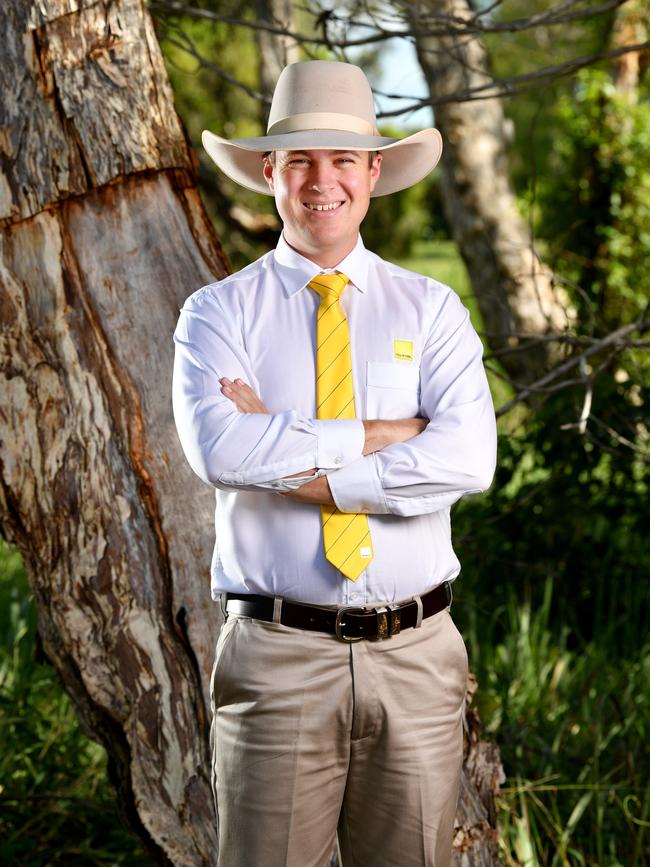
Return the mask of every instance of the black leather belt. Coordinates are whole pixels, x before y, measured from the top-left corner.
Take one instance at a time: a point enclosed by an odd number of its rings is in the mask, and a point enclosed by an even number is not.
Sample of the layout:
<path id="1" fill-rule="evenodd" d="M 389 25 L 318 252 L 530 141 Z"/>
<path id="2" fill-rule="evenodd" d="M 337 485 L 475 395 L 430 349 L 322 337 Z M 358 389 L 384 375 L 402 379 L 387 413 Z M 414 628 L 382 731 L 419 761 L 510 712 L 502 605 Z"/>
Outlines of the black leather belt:
<path id="1" fill-rule="evenodd" d="M 371 609 L 355 606 L 345 606 L 338 609 L 326 608 L 282 599 L 279 623 L 290 627 L 333 634 L 341 641 L 353 642 L 365 639 L 385 639 L 397 634 L 403 629 L 416 626 L 418 619 L 418 605 L 415 599 Z M 274 598 L 261 595 L 228 593 L 225 596 L 225 609 L 228 614 L 237 614 L 259 620 L 272 621 L 274 612 Z M 422 618 L 427 618 L 439 612 L 451 604 L 452 594 L 450 583 L 445 582 L 421 596 Z"/>

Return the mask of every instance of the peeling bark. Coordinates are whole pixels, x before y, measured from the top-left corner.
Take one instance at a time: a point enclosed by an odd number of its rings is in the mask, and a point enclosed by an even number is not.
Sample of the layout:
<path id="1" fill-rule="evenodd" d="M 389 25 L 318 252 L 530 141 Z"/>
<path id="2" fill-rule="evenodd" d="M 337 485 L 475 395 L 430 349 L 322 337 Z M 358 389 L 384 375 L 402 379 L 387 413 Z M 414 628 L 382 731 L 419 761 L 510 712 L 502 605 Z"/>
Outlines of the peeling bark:
<path id="1" fill-rule="evenodd" d="M 3 534 L 17 545 L 23 555 L 37 603 L 40 635 L 48 658 L 55 664 L 89 734 L 107 747 L 124 808 L 157 859 L 180 865 L 213 865 L 216 834 L 209 778 L 207 687 L 218 626 L 216 607 L 210 602 L 208 569 L 212 539 L 213 494 L 191 474 L 180 450 L 171 415 L 172 334 L 180 305 L 193 289 L 227 273 L 226 260 L 194 187 L 191 157 L 178 120 L 150 20 L 139 2 L 23 2 L 1 11 L 0 73 L 3 89 L 0 147 L 0 389 L 0 520 Z"/>
<path id="2" fill-rule="evenodd" d="M 508 175 L 507 138 L 502 106 L 498 99 L 483 99 L 463 102 L 455 101 L 436 103 L 449 95 L 490 82 L 487 54 L 479 39 L 471 36 L 422 36 L 422 20 L 428 16 L 443 15 L 462 21 L 474 14 L 467 0 L 420 0 L 405 6 L 414 30 L 417 52 L 435 108 L 436 125 L 443 135 L 444 147 L 441 165 L 443 202 L 446 215 L 468 270 L 492 350 L 518 346 L 521 341 L 516 335 L 524 334 L 533 338 L 566 329 L 571 317 L 566 304 L 554 283 L 553 275 L 537 255 L 529 229 L 519 213 Z M 549 343 L 502 356 L 502 364 L 511 378 L 521 384 L 530 383 L 541 376 L 551 360 Z"/>
<path id="3" fill-rule="evenodd" d="M 498 839 L 496 801 L 500 785 L 506 780 L 496 743 L 480 740 L 481 721 L 478 712 L 471 704 L 477 685 L 474 675 L 469 673 L 467 704 L 465 720 L 464 757 L 458 808 L 456 816 L 452 863 L 453 867 L 498 867 L 501 863 L 498 853 Z"/>

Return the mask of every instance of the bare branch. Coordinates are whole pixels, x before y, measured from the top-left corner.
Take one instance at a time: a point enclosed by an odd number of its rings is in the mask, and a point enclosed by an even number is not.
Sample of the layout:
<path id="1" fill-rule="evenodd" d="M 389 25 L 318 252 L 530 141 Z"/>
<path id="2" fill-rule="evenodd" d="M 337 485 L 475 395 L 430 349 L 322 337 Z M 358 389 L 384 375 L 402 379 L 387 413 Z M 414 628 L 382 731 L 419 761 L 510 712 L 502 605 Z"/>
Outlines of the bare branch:
<path id="1" fill-rule="evenodd" d="M 150 4 L 152 10 L 160 12 L 164 11 L 212 21 L 230 25 L 236 27 L 242 27 L 254 30 L 261 30 L 292 39 L 301 44 L 308 44 L 327 47 L 331 49 L 340 48 L 360 47 L 377 43 L 391 39 L 409 35 L 409 31 L 397 31 L 380 29 L 378 32 L 354 39 L 331 39 L 327 36 L 323 37 L 293 31 L 288 28 L 266 21 L 256 20 L 248 20 L 220 14 L 211 10 L 188 6 L 178 0 L 153 0 Z M 376 25 L 370 25 L 364 22 L 350 22 L 350 26 L 359 27 L 376 28 Z M 316 24 L 322 27 L 326 22 L 316 17 Z"/>
<path id="2" fill-rule="evenodd" d="M 270 105 L 271 99 L 258 91 L 250 87 L 213 62 L 208 60 L 201 55 L 188 35 L 179 29 L 178 31 L 181 41 L 170 36 L 168 32 L 161 34 L 160 41 L 165 41 L 192 56 L 202 66 L 215 72 L 224 80 L 243 91 L 253 98 L 263 103 Z"/>
<path id="3" fill-rule="evenodd" d="M 548 79 L 552 80 L 566 76 L 595 63 L 617 57 L 629 52 L 638 52 L 650 48 L 650 40 L 638 44 L 583 56 L 561 63 L 502 79 L 494 79 L 474 87 L 456 91 L 446 96 L 433 99 L 423 98 L 403 108 L 382 112 L 377 115 L 378 119 L 394 117 L 426 107 L 434 107 L 442 104 L 507 97 L 532 90 L 543 85 Z M 403 99 L 408 98 L 401 95 L 383 94 L 388 97 Z"/>
<path id="4" fill-rule="evenodd" d="M 620 350 L 627 348 L 626 336 L 637 331 L 644 332 L 650 327 L 650 317 L 645 313 L 635 321 L 618 329 L 601 339 L 597 340 L 583 352 L 571 358 L 554 368 L 544 376 L 522 389 L 509 401 L 496 411 L 496 416 L 500 417 L 510 410 L 515 405 L 525 400 L 537 392 L 544 391 L 560 377 L 597 353 L 611 346 L 615 346 Z M 568 386 L 568 381 L 562 380 L 562 387 Z"/>
<path id="5" fill-rule="evenodd" d="M 581 376 L 585 384 L 585 396 L 581 413 L 577 422 L 568 423 L 560 426 L 561 430 L 577 428 L 580 434 L 584 435 L 586 431 L 587 422 L 590 416 L 593 398 L 593 388 L 594 378 L 589 374 L 587 362 L 583 355 L 580 359 L 580 368 Z"/>
<path id="6" fill-rule="evenodd" d="M 476 33 L 519 32 L 539 26 L 552 26 L 602 15 L 624 4 L 627 0 L 607 0 L 598 6 L 571 12 L 566 11 L 580 4 L 582 0 L 569 0 L 535 15 L 527 17 L 504 22 L 492 22 L 484 25 L 480 20 L 478 14 L 468 22 L 464 22 L 466 26 L 461 31 L 465 33 Z"/>
<path id="7" fill-rule="evenodd" d="M 537 345 L 547 343 L 556 343 L 579 346 L 590 345 L 598 342 L 598 338 L 566 334 L 559 334 L 533 335 L 515 332 L 511 332 L 507 334 L 499 334 L 492 332 L 478 331 L 480 336 L 497 340 L 507 340 L 516 339 L 518 344 L 501 347 L 484 356 L 484 360 L 488 361 L 510 353 L 525 352 Z M 633 345 L 632 341 L 627 345 Z"/>
<path id="8" fill-rule="evenodd" d="M 323 31 L 323 37 L 293 31 L 289 28 L 262 20 L 251 21 L 221 14 L 210 10 L 187 6 L 178 0 L 152 0 L 151 5 L 154 10 L 200 18 L 233 26 L 265 31 L 291 39 L 304 46 L 325 46 L 331 50 L 365 46 L 400 38 L 412 41 L 414 35 L 411 29 L 392 29 L 381 26 L 375 17 L 372 23 L 342 18 L 332 14 L 316 16 L 313 10 L 308 10 L 315 18 L 315 22 Z M 429 97 L 422 98 L 376 90 L 377 95 L 388 99 L 411 100 L 408 105 L 378 113 L 378 120 L 399 117 L 421 109 L 449 103 L 500 98 L 530 91 L 552 80 L 570 75 L 587 66 L 632 52 L 642 51 L 650 47 L 650 41 L 586 55 L 560 63 L 501 79 L 494 79 L 433 99 Z M 514 21 L 476 25 L 479 15 L 468 21 L 442 14 L 434 17 L 445 25 L 437 30 L 424 27 L 419 31 L 425 36 L 438 35 L 455 36 L 473 39 L 488 32 L 514 32 L 532 27 L 565 22 L 568 18 L 560 19 L 559 12 L 576 4 L 561 3 L 540 15 Z M 169 35 L 163 35 L 167 40 L 186 51 L 205 67 L 213 70 L 222 78 L 267 105 L 268 99 L 233 76 L 221 67 L 203 57 L 186 36 L 175 28 L 188 45 L 181 45 Z M 342 23 L 347 30 L 365 27 L 375 31 L 363 37 L 336 39 L 327 32 L 329 23 Z M 572 19 L 602 14 L 621 5 L 625 0 L 606 0 L 606 2 L 590 9 L 571 13 Z M 163 16 L 160 20 L 170 27 L 169 21 Z M 555 18 L 549 18 L 552 13 L 557 13 Z"/>
<path id="9" fill-rule="evenodd" d="M 593 415 L 592 421 L 599 427 L 605 430 L 619 445 L 623 445 L 640 454 L 645 454 L 647 450 L 642 450 L 632 441 L 626 438 L 604 422 L 599 418 Z M 600 442 L 601 447 L 604 445 Z"/>
<path id="10" fill-rule="evenodd" d="M 333 49 L 343 49 L 370 45 L 395 38 L 406 38 L 414 36 L 412 30 L 381 25 L 377 16 L 366 8 L 366 15 L 371 21 L 340 16 L 327 9 L 318 14 L 312 9 L 303 9 L 314 17 L 314 29 L 322 29 L 324 36 L 293 31 L 289 28 L 267 21 L 243 19 L 188 5 L 178 0 L 151 0 L 150 7 L 157 12 L 164 11 L 217 22 L 233 26 L 265 31 L 290 38 L 299 43 L 323 46 Z M 510 21 L 491 21 L 487 23 L 482 20 L 488 10 L 482 10 L 471 18 L 466 19 L 443 13 L 432 13 L 420 19 L 424 24 L 417 29 L 422 36 L 480 36 L 491 33 L 521 32 L 535 27 L 560 25 L 568 22 L 597 17 L 615 9 L 629 0 L 606 0 L 600 5 L 568 13 L 564 11 L 578 4 L 578 0 L 572 0 L 568 3 L 561 3 L 539 14 Z M 376 31 L 365 36 L 354 38 L 332 38 L 326 30 L 329 24 L 340 24 L 346 31 L 365 29 Z M 402 16 L 396 16 L 388 22 L 403 21 Z M 435 26 L 427 26 L 426 21 L 435 22 Z"/>

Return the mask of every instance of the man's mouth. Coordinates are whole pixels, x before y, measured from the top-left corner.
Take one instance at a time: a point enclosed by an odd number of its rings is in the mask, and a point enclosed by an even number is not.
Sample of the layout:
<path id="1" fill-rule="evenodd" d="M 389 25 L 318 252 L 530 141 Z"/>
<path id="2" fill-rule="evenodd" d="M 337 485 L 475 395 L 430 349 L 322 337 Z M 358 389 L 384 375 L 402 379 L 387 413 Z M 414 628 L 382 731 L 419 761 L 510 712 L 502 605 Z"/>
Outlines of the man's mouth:
<path id="1" fill-rule="evenodd" d="M 307 202 L 303 203 L 305 207 L 310 210 L 319 211 L 329 211 L 334 210 L 341 206 L 344 203 L 341 201 L 335 201 L 337 202 L 325 203 L 311 203 Z"/>

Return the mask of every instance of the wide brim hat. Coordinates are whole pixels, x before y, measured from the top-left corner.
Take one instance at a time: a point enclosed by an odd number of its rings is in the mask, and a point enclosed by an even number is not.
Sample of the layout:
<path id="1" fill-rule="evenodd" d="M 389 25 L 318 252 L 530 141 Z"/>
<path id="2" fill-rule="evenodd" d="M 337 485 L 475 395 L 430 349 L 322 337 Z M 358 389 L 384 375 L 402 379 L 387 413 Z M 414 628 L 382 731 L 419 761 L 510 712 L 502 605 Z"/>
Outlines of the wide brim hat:
<path id="1" fill-rule="evenodd" d="M 292 64 L 284 68 L 277 82 L 270 111 L 266 136 L 228 140 L 206 130 L 201 134 L 204 148 L 212 159 L 225 174 L 242 186 L 264 195 L 273 195 L 262 173 L 262 155 L 275 150 L 346 150 L 380 152 L 382 156 L 381 174 L 371 196 L 375 197 L 399 191 L 415 184 L 428 175 L 438 163 L 442 152 L 442 140 L 439 132 L 432 127 L 401 139 L 380 136 L 378 132 L 371 88 L 363 70 L 352 64 L 333 61 L 306 61 Z"/>

